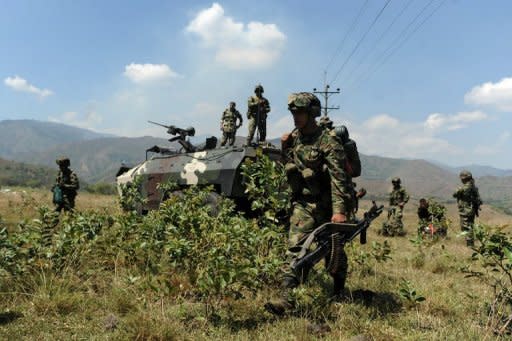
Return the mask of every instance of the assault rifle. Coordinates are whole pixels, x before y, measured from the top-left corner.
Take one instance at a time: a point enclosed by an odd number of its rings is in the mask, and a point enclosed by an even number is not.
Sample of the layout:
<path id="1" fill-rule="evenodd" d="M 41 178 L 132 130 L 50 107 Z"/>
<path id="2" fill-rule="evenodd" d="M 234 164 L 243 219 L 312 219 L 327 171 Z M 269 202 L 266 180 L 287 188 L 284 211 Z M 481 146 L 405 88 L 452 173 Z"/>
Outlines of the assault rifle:
<path id="1" fill-rule="evenodd" d="M 345 244 L 352 241 L 355 237 L 360 236 L 360 244 L 366 244 L 366 233 L 372 221 L 382 213 L 384 206 L 377 206 L 374 200 L 373 203 L 372 207 L 364 214 L 363 218 L 355 223 L 325 223 L 316 228 L 315 230 L 300 240 L 297 245 L 289 249 L 289 251 L 298 254 L 291 267 L 295 274 L 302 280 L 304 275 L 317 263 L 321 260 L 327 257 L 328 261 L 327 270 L 332 273 L 335 273 L 339 265 L 341 252 Z M 311 250 L 312 243 L 316 243 L 316 248 Z"/>

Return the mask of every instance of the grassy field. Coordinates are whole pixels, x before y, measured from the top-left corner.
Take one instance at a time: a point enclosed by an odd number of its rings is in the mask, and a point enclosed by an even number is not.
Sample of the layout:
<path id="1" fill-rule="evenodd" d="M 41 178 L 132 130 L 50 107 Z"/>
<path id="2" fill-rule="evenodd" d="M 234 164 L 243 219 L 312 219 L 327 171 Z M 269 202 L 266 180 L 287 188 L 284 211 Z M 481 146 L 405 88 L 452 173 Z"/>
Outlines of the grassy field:
<path id="1" fill-rule="evenodd" d="M 465 246 L 464 238 L 459 235 L 457 210 L 454 204 L 448 205 L 448 216 L 452 223 L 448 238 L 437 241 L 411 242 L 416 236 L 417 220 L 415 203 L 409 203 L 405 208 L 404 220 L 408 235 L 404 237 L 386 238 L 376 233 L 384 218 L 384 214 L 375 221 L 368 233 L 368 244 L 361 246 L 356 242 L 346 247 L 350 260 L 350 272 L 347 284 L 352 296 L 342 301 L 334 301 L 329 298 L 330 280 L 319 265 L 307 284 L 296 291 L 299 303 L 290 315 L 280 319 L 269 314 L 263 309 L 264 302 L 278 294 L 277 284 L 248 294 L 242 300 L 219 296 L 214 302 L 205 301 L 190 293 L 188 280 L 180 280 L 180 273 L 159 273 L 150 275 L 157 281 L 172 276 L 173 281 L 166 289 L 150 287 L 144 279 L 146 274 L 137 273 L 125 258 L 113 254 L 101 260 L 103 266 L 74 268 L 72 261 L 55 271 L 46 270 L 44 264 L 22 279 L 5 276 L 0 277 L 0 338 L 8 340 L 297 340 L 477 340 L 511 339 L 511 335 L 496 335 L 488 325 L 488 306 L 493 297 L 493 289 L 485 281 L 466 277 L 461 269 L 474 264 L 471 260 L 472 250 Z M 19 222 L 38 218 L 40 205 L 51 206 L 50 192 L 16 188 L 9 192 L 0 192 L 0 215 L 8 229 L 15 229 Z M 116 197 L 80 193 L 77 199 L 77 210 L 96 212 L 114 217 L 121 215 Z M 512 217 L 484 204 L 479 220 L 487 225 L 500 226 L 510 233 Z M 370 206 L 370 202 L 362 201 L 360 213 Z"/>

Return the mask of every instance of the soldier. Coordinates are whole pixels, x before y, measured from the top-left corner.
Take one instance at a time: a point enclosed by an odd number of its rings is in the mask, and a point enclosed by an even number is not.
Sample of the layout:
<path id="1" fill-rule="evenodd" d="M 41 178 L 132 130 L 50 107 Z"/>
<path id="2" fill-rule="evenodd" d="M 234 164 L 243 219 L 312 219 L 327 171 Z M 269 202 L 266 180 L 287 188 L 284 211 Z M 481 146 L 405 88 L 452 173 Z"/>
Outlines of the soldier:
<path id="1" fill-rule="evenodd" d="M 342 145 L 336 137 L 335 132 L 318 126 L 315 118 L 320 115 L 320 101 L 316 96 L 310 93 L 294 93 L 288 97 L 288 107 L 292 114 L 296 128 L 292 133 L 283 135 L 282 140 L 282 149 L 288 181 L 292 191 L 292 214 L 290 218 L 289 245 L 296 246 L 299 240 L 310 233 L 321 224 L 329 221 L 337 223 L 350 222 L 354 220 L 354 205 L 352 196 L 351 179 L 346 173 L 343 167 L 345 155 Z M 293 305 L 288 299 L 289 290 L 293 289 L 306 280 L 308 268 L 300 274 L 294 273 L 292 265 L 298 254 L 288 251 L 290 265 L 284 275 L 282 285 L 283 293 L 282 297 L 265 305 L 266 309 L 275 314 L 282 315 Z M 330 273 L 334 281 L 334 295 L 343 295 L 348 266 L 347 256 L 343 249 L 339 266 Z"/>
<path id="2" fill-rule="evenodd" d="M 472 175 L 468 170 L 462 170 L 459 175 L 462 185 L 457 189 L 453 195 L 457 200 L 458 209 L 459 213 L 461 230 L 466 233 L 466 242 L 467 246 L 473 246 L 474 244 L 473 228 L 475 217 L 479 215 L 479 210 L 482 203 L 480 198 L 478 189 L 475 185 Z"/>
<path id="3" fill-rule="evenodd" d="M 421 198 L 419 202 L 419 206 L 417 212 L 419 220 L 418 234 L 421 235 L 428 234 L 432 235 L 446 236 L 448 228 L 449 223 L 445 216 L 446 212 L 446 207 L 435 200 L 431 198 L 427 199 Z"/>
<path id="4" fill-rule="evenodd" d="M 389 193 L 389 200 L 388 219 L 384 223 L 380 232 L 384 235 L 389 236 L 396 236 L 394 235 L 403 236 L 406 234 L 402 221 L 404 205 L 408 202 L 409 196 L 405 189 L 406 188 L 401 187 L 401 182 L 400 178 L 396 177 L 392 179 L 393 190 Z"/>
<path id="5" fill-rule="evenodd" d="M 241 127 L 243 120 L 241 115 L 238 110 L 236 110 L 236 102 L 229 102 L 229 108 L 224 111 L 222 116 L 221 123 L 221 130 L 223 134 L 221 141 L 221 146 L 224 146 L 227 142 L 229 146 L 233 145 L 235 141 L 237 129 Z M 240 122 L 237 126 L 237 119 Z"/>
<path id="6" fill-rule="evenodd" d="M 68 211 L 73 211 L 75 204 L 75 198 L 77 194 L 77 190 L 79 189 L 79 181 L 77 175 L 69 168 L 70 164 L 70 160 L 66 156 L 56 160 L 56 162 L 59 166 L 60 169 L 57 176 L 55 185 L 51 188 L 54 195 L 53 201 L 56 206 L 55 212 L 61 212 L 61 210 Z"/>
<path id="7" fill-rule="evenodd" d="M 268 100 L 261 95 L 265 91 L 260 83 L 254 88 L 255 95 L 249 97 L 248 102 L 248 106 L 247 117 L 249 121 L 249 131 L 247 139 L 247 145 L 251 144 L 253 139 L 256 127 L 258 128 L 259 138 L 259 142 L 264 142 L 266 138 L 266 121 L 267 115 L 270 111 L 270 106 Z"/>

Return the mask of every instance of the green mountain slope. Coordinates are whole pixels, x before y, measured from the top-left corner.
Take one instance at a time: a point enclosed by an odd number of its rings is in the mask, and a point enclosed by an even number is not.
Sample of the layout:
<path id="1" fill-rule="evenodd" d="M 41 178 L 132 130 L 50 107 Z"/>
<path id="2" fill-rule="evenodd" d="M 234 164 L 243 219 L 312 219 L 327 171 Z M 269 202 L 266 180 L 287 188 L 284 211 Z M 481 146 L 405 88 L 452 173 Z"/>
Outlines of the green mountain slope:
<path id="1" fill-rule="evenodd" d="M 104 182 L 114 182 L 116 173 L 122 163 L 129 165 L 133 165 L 145 159 L 145 150 L 154 145 L 159 145 L 163 146 L 168 145 L 167 140 L 159 138 L 149 137 L 132 138 L 116 137 L 110 138 L 101 138 L 87 141 L 83 141 L 60 145 L 39 153 L 28 153 L 18 154 L 16 160 L 24 161 L 56 168 L 55 159 L 62 155 L 69 156 L 71 163 L 71 168 L 76 171 L 80 179 L 89 183 Z"/>
<path id="2" fill-rule="evenodd" d="M 55 181 L 57 170 L 46 167 L 7 160 L 0 158 L 0 186 L 17 186 L 40 187 L 51 187 Z"/>
<path id="3" fill-rule="evenodd" d="M 32 120 L 5 120 L 0 122 L 0 156 L 9 159 L 15 159 L 17 154 L 22 153 L 33 153 L 40 152 L 61 144 L 65 144 L 73 142 L 89 140 L 108 136 L 105 134 L 101 134 L 85 129 L 79 128 L 57 123 Z"/>

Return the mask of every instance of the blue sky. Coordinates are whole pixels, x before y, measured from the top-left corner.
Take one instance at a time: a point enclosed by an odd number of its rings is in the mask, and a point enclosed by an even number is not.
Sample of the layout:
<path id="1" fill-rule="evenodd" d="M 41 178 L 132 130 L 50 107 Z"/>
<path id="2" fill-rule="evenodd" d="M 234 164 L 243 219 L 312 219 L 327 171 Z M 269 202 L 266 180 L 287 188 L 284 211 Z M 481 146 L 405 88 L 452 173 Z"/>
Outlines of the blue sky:
<path id="1" fill-rule="evenodd" d="M 261 83 L 272 108 L 268 121 L 269 137 L 277 137 L 294 127 L 286 106 L 288 93 L 323 88 L 325 78 L 332 88 L 341 88 L 341 94 L 330 97 L 330 104 L 342 107 L 329 115 L 335 122 L 346 125 L 363 153 L 390 157 L 430 159 L 453 165 L 480 164 L 512 169 L 512 45 L 512 2 L 507 0 L 482 1 L 470 0 L 266 1 L 69 1 L 3 0 L 0 16 L 0 119 L 33 119 L 54 121 L 124 136 L 165 136 L 165 132 L 148 124 L 147 120 L 184 126 L 194 125 L 198 134 L 219 136 L 219 117 L 230 101 L 235 101 L 239 110 L 245 115 L 246 103 L 256 84 Z M 245 122 L 238 134 L 246 134 Z"/>

